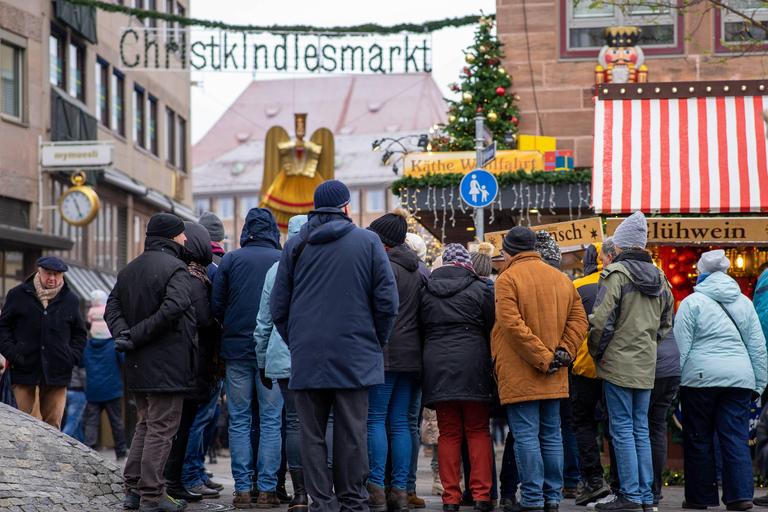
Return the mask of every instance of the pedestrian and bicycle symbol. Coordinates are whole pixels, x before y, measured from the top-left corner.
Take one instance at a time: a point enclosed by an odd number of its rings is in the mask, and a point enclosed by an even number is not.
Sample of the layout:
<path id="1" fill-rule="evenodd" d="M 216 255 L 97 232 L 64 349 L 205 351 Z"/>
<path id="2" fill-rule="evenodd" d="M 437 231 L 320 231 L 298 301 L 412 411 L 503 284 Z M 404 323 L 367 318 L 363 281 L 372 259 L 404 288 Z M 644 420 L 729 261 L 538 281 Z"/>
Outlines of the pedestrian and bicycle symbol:
<path id="1" fill-rule="evenodd" d="M 473 207 L 481 208 L 490 205 L 495 199 L 498 192 L 498 184 L 496 179 L 490 172 L 483 170 L 474 170 L 463 177 L 460 186 L 460 193 L 463 200 L 468 204 Z"/>

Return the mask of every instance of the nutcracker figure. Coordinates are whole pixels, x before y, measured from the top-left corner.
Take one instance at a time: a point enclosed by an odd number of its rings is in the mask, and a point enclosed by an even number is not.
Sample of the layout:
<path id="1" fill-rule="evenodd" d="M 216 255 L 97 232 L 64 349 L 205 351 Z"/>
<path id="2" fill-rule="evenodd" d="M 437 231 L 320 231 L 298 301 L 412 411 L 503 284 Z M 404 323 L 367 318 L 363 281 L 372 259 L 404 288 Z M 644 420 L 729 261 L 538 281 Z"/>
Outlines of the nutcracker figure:
<path id="1" fill-rule="evenodd" d="M 598 58 L 599 65 L 595 69 L 595 83 L 624 83 L 647 82 L 647 68 L 644 64 L 644 54 L 641 47 L 637 45 L 641 35 L 641 30 L 637 27 L 610 27 L 605 29 L 606 44 L 600 51 Z"/>

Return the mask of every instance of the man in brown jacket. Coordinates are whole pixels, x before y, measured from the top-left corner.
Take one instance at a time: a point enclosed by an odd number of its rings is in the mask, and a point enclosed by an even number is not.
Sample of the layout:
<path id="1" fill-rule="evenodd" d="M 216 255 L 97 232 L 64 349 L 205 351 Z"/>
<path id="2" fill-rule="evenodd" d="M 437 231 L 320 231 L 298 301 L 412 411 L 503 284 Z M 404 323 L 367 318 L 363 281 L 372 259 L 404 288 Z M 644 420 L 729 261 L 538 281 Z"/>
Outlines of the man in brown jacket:
<path id="1" fill-rule="evenodd" d="M 567 368 L 581 345 L 588 327 L 587 319 L 579 296 L 572 282 L 562 273 L 542 261 L 540 255 L 534 251 L 536 236 L 528 227 L 517 226 L 511 229 L 503 241 L 503 252 L 506 263 L 496 282 L 496 318 L 491 344 L 501 404 L 506 405 L 509 424 L 515 439 L 515 450 L 521 482 L 521 500 L 513 511 L 557 510 L 563 483 L 563 447 L 560 431 L 559 400 L 569 396 Z"/>

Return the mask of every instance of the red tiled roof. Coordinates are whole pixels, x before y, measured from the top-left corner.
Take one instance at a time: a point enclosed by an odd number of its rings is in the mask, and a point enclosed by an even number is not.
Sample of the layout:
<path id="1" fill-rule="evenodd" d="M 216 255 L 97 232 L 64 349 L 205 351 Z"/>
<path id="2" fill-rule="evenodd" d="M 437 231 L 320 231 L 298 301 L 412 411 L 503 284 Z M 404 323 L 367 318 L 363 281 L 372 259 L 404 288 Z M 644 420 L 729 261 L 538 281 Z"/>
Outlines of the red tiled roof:
<path id="1" fill-rule="evenodd" d="M 307 113 L 307 138 L 319 127 L 326 127 L 336 134 L 399 132 L 422 130 L 436 123 L 445 122 L 447 108 L 441 93 L 430 74 L 424 73 L 382 75 L 355 75 L 301 79 L 258 81 L 252 82 L 202 139 L 192 149 L 193 166 L 198 166 L 250 140 L 262 140 L 269 128 L 276 125 L 283 126 L 290 135 L 294 135 L 293 113 Z"/>

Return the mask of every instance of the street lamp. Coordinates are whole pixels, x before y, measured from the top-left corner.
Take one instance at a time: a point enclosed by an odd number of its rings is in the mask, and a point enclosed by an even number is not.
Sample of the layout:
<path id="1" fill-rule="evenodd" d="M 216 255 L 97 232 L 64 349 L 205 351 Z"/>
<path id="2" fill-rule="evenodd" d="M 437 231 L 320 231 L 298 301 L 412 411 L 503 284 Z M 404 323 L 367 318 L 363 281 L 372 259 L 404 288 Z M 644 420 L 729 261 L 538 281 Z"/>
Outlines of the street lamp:
<path id="1" fill-rule="evenodd" d="M 387 143 L 380 163 L 385 166 L 393 163 L 392 169 L 394 174 L 398 174 L 397 163 L 402 161 L 407 154 L 411 152 L 403 142 L 409 142 L 411 146 L 415 145 L 417 147 L 428 151 L 431 149 L 428 134 L 421 134 L 417 135 L 407 135 L 396 139 L 387 137 L 373 141 L 372 146 L 372 151 L 375 152 L 381 149 Z M 399 154 L 399 158 L 393 162 L 393 158 Z"/>

